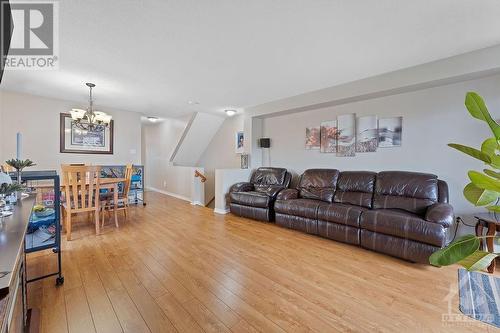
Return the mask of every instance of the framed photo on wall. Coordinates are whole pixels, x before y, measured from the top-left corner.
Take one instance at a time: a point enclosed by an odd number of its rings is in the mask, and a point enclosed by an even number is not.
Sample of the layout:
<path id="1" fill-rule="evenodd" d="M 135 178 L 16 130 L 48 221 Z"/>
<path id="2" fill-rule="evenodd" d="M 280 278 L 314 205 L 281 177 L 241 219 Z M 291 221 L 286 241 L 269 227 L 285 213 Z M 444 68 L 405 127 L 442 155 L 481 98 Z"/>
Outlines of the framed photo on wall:
<path id="1" fill-rule="evenodd" d="M 248 169 L 249 165 L 249 155 L 247 154 L 243 154 L 240 156 L 241 162 L 241 169 Z"/>
<path id="2" fill-rule="evenodd" d="M 113 119 L 104 131 L 85 131 L 76 127 L 72 119 L 70 114 L 62 113 L 60 115 L 60 153 L 67 153 L 92 154 L 113 154 L 114 124 Z"/>
<path id="3" fill-rule="evenodd" d="M 238 131 L 240 132 L 236 132 L 235 137 L 235 151 L 237 154 L 241 154 L 244 153 L 244 132 L 242 131 Z"/>

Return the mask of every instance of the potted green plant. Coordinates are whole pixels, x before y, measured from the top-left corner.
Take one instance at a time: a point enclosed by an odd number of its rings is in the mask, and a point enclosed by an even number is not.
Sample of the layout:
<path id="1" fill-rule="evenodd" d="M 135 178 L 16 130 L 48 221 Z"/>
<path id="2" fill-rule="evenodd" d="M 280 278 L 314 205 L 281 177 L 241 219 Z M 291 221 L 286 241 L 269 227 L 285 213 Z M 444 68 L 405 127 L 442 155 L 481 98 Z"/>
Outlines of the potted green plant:
<path id="1" fill-rule="evenodd" d="M 500 207 L 499 203 L 500 193 L 500 147 L 500 126 L 491 116 L 483 99 L 476 92 L 469 92 L 466 94 L 465 105 L 471 116 L 486 123 L 491 130 L 492 136 L 488 138 L 484 141 L 479 149 L 455 143 L 449 144 L 449 146 L 466 154 L 484 163 L 486 167 L 481 171 L 470 170 L 468 173 L 470 183 L 466 185 L 463 191 L 465 198 L 475 206 L 485 206 L 488 211 L 495 213 L 500 213 Z M 476 271 L 486 269 L 490 264 L 499 254 L 486 252 L 480 249 L 480 244 L 481 238 L 492 237 L 497 236 L 477 236 L 470 234 L 457 238 L 444 248 L 439 250 L 431 255 L 429 260 L 432 265 L 437 266 L 445 266 L 457 263 L 462 266 L 471 271 Z"/>
<path id="2" fill-rule="evenodd" d="M 7 164 L 15 169 L 16 169 L 17 177 L 17 183 L 20 184 L 22 183 L 21 174 L 23 169 L 27 167 L 31 167 L 36 165 L 34 162 L 29 159 L 24 160 L 16 159 L 11 159 L 6 161 Z"/>
<path id="3" fill-rule="evenodd" d="M 0 186 L 0 217 L 3 217 L 3 210 L 6 205 L 5 197 L 9 196 L 13 193 L 15 193 L 22 190 L 23 188 L 20 184 L 14 183 L 1 183 Z"/>
<path id="4" fill-rule="evenodd" d="M 0 196 L 7 196 L 11 194 L 22 190 L 23 188 L 22 186 L 16 183 L 11 184 L 3 183 L 4 184 L 0 184 Z"/>

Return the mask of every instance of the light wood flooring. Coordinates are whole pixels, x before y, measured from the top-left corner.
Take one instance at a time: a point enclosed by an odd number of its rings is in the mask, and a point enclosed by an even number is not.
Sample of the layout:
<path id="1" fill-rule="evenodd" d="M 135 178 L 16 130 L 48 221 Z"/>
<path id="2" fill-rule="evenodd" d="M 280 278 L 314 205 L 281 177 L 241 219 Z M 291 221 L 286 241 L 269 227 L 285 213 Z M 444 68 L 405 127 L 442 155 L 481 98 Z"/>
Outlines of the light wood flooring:
<path id="1" fill-rule="evenodd" d="M 191 205 L 186 202 L 149 191 L 146 197 L 148 206 L 132 207 L 128 221 L 120 217 L 120 229 L 108 220 L 102 234 L 95 237 L 93 227 L 83 220 L 74 227 L 73 241 L 63 241 L 63 266 L 65 281 L 64 286 L 56 287 L 54 277 L 29 285 L 29 306 L 41 309 L 41 330 L 48 333 L 67 332 L 257 332 L 487 332 L 495 329 L 475 322 L 443 322 L 442 315 L 448 313 L 448 299 L 452 314 L 458 314 L 457 267 L 437 268 L 410 263 L 355 247 L 263 223 L 228 215 L 215 215 L 211 209 Z M 28 257 L 28 272 L 31 276 L 55 270 L 55 255 L 37 253 Z"/>

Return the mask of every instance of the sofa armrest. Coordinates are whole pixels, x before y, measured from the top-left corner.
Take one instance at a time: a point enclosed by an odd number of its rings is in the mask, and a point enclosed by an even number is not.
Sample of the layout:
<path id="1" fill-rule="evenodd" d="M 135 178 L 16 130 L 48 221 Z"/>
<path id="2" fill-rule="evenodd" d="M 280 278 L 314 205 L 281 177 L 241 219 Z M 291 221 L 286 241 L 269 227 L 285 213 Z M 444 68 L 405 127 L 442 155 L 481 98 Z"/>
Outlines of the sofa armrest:
<path id="1" fill-rule="evenodd" d="M 235 192 L 246 192 L 251 191 L 254 189 L 254 185 L 248 182 L 241 182 L 232 185 L 229 190 L 230 193 Z"/>
<path id="2" fill-rule="evenodd" d="M 280 191 L 277 196 L 277 200 L 286 200 L 297 199 L 299 194 L 298 190 L 294 189 L 285 189 L 281 191 Z"/>
<path id="3" fill-rule="evenodd" d="M 431 222 L 440 224 L 447 228 L 453 224 L 454 220 L 454 215 L 453 208 L 450 204 L 444 203 L 436 203 L 427 208 L 425 220 Z"/>

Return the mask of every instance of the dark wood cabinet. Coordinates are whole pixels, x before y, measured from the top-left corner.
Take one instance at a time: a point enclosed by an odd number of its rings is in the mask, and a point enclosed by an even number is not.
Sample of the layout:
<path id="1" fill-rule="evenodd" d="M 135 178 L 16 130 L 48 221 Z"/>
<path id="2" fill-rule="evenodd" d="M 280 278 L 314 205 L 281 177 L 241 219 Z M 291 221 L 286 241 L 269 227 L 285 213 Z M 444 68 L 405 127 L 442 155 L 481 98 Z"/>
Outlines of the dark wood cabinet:
<path id="1" fill-rule="evenodd" d="M 26 285 L 24 244 L 26 231 L 29 218 L 34 201 L 34 197 L 28 197 L 19 202 L 15 207 L 13 216 L 4 218 L 0 223 L 0 236 L 2 240 L 0 243 L 0 276 L 0 325 L 2 333 L 20 333 L 26 331 L 27 323 Z"/>

